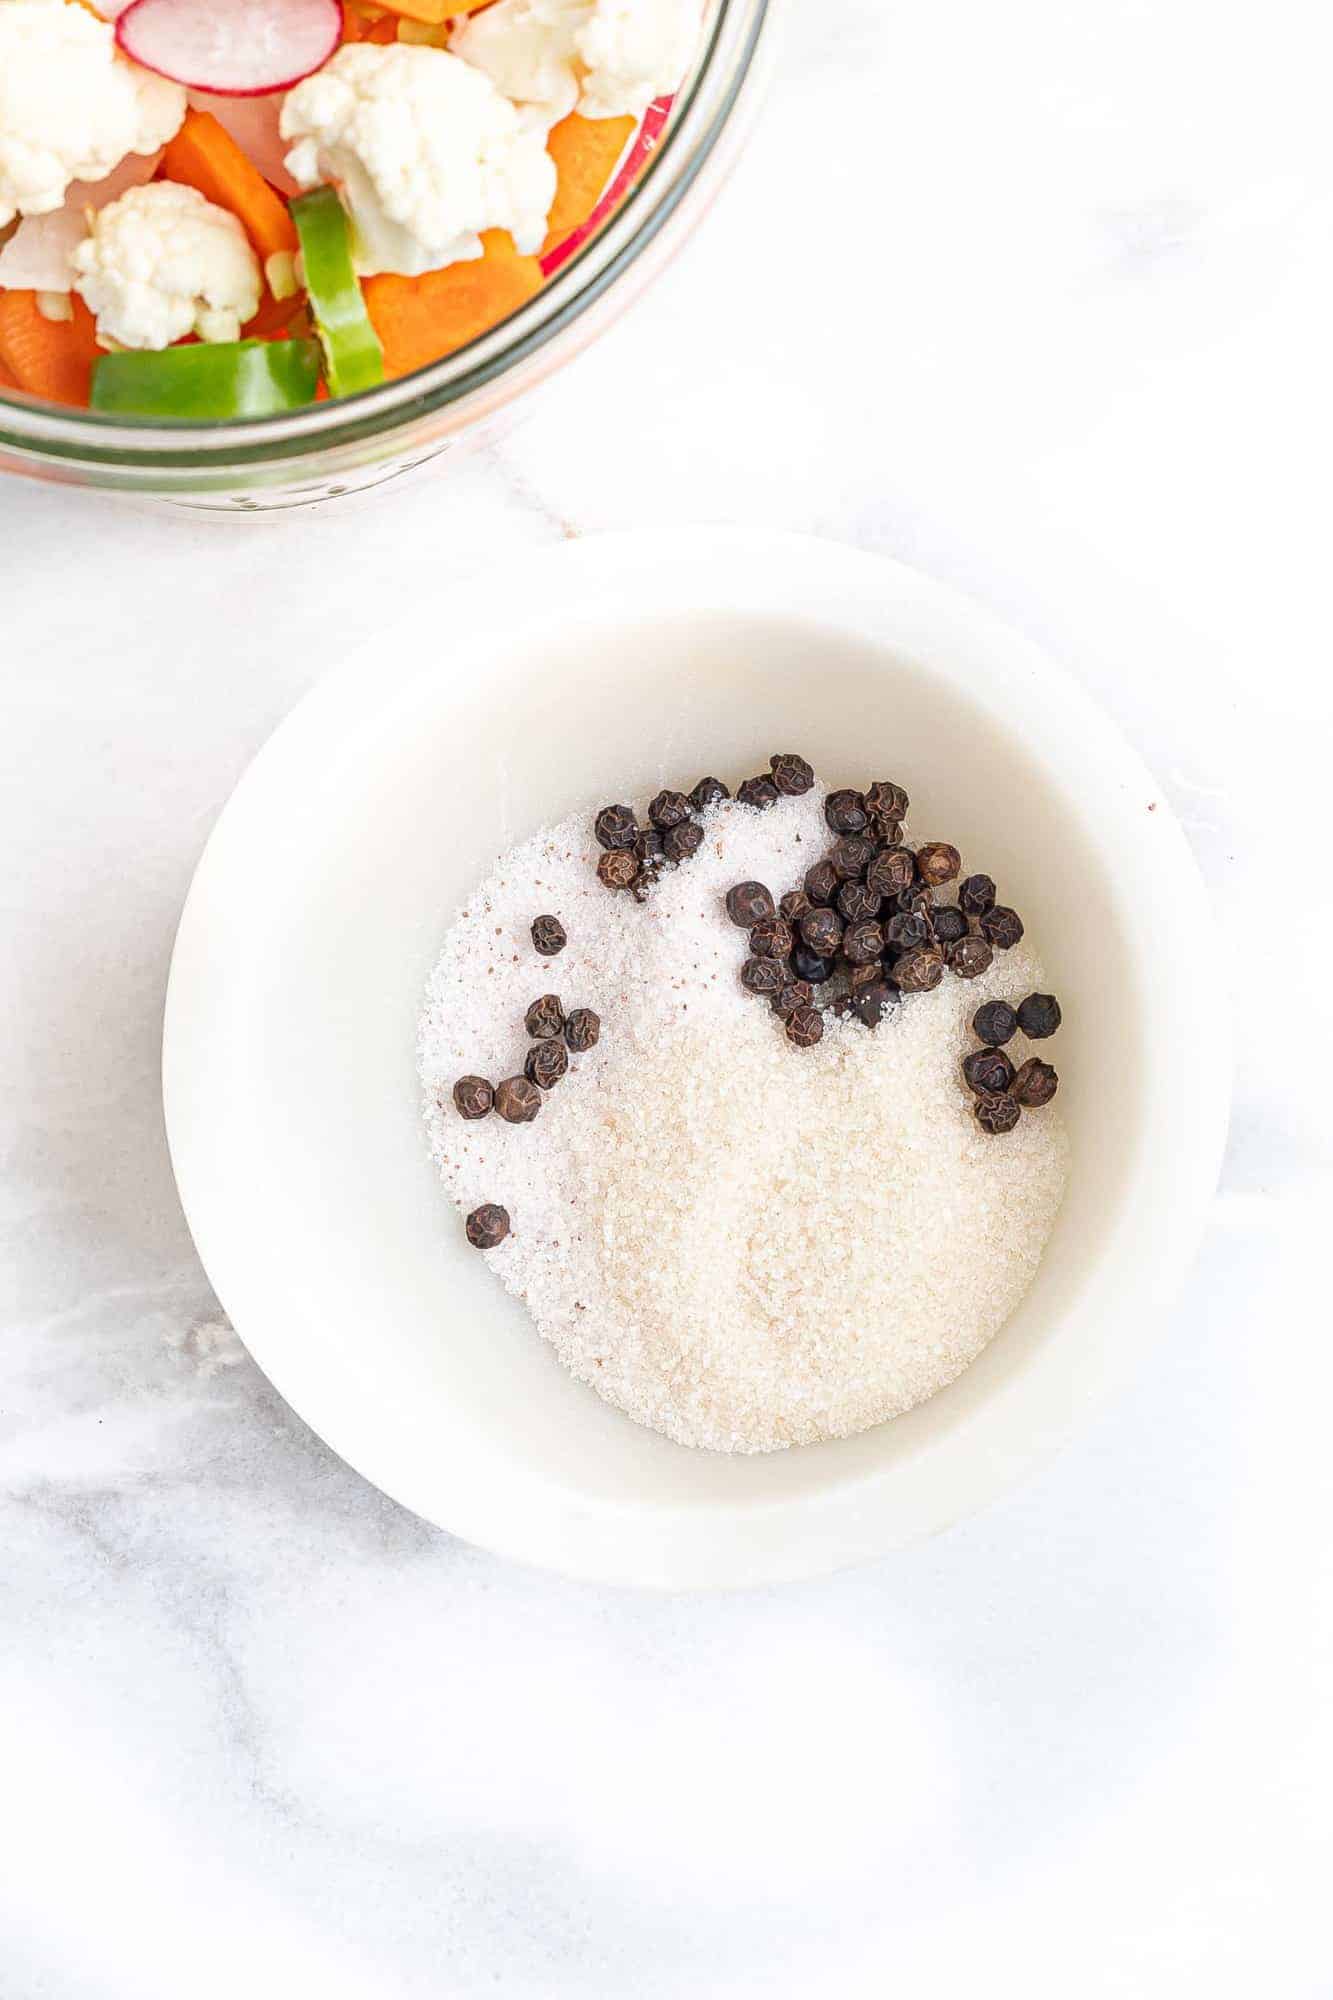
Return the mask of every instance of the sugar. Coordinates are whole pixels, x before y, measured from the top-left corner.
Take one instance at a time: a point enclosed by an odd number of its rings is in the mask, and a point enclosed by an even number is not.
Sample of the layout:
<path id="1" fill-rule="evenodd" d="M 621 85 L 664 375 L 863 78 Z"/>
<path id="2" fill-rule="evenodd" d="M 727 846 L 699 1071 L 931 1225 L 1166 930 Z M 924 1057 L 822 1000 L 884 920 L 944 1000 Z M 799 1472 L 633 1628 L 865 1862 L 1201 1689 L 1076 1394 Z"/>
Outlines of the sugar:
<path id="1" fill-rule="evenodd" d="M 1046 982 L 1026 941 L 970 983 L 949 978 L 933 993 L 911 997 L 875 1030 L 831 1018 L 816 1049 L 793 1050 L 768 1007 L 738 984 L 745 941 L 722 908 L 726 888 L 751 876 L 781 894 L 828 848 L 819 789 L 760 813 L 727 801 L 706 815 L 704 844 L 690 863 L 665 873 L 644 905 L 599 885 L 588 815 L 544 831 L 506 857 L 453 922 L 429 985 L 419 1041 L 429 1143 L 447 1190 L 462 1212 L 494 1199 L 509 1209 L 514 1229 L 488 1260 L 574 1374 L 632 1417 L 687 1445 L 748 1453 L 852 1434 L 908 1410 L 954 1379 L 1000 1330 L 1030 1285 L 1064 1193 L 1068 1148 L 1057 1101 L 999 1139 L 979 1132 L 959 1070 L 972 1013 L 986 999 L 1017 1000 Z M 457 1074 L 513 1075 L 523 1066 L 525 1008 L 544 989 L 602 1016 L 602 1039 L 547 1096 L 533 1126 L 459 1119 L 449 1095 Z M 544 910 L 561 918 L 570 942 L 553 961 L 533 952 L 528 926 Z M 1008 1051 L 1016 1063 L 1031 1052 L 1019 1036 Z"/>

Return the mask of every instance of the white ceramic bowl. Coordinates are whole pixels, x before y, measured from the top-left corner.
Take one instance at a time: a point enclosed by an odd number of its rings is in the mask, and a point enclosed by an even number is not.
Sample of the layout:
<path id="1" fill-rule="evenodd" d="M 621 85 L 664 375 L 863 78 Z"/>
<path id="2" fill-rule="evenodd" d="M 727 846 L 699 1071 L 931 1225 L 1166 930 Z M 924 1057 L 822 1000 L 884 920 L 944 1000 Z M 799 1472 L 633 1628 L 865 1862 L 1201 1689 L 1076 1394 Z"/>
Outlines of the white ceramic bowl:
<path id="1" fill-rule="evenodd" d="M 442 598 L 438 657 L 384 639 L 304 701 L 255 761 L 220 819 L 197 872 L 177 937 L 166 1015 L 163 1083 L 171 1148 L 184 1206 L 213 1285 L 258 1362 L 305 1420 L 367 1478 L 431 1521 L 496 1551 L 582 1577 L 665 1586 L 758 1583 L 816 1574 L 880 1554 L 969 1512 L 1059 1445 L 1078 1416 L 1142 1351 L 1194 1248 L 1215 1181 L 1226 1117 L 1230 1062 L 1205 985 L 1211 915 L 1184 839 L 1144 767 L 1102 715 L 1034 649 L 974 606 L 905 568 L 817 541 L 701 532 L 566 545 Z M 569 1377 L 465 1239 L 424 1152 L 414 1046 L 423 985 L 452 911 L 502 848 L 568 811 L 719 771 L 735 778 L 789 745 L 833 779 L 890 771 L 1024 912 L 1065 1009 L 1058 1064 L 1074 1159 L 1069 1193 L 1035 1284 L 1019 1311 L 970 1371 L 924 1407 L 858 1438 L 758 1458 L 693 1453 L 637 1426 Z"/>

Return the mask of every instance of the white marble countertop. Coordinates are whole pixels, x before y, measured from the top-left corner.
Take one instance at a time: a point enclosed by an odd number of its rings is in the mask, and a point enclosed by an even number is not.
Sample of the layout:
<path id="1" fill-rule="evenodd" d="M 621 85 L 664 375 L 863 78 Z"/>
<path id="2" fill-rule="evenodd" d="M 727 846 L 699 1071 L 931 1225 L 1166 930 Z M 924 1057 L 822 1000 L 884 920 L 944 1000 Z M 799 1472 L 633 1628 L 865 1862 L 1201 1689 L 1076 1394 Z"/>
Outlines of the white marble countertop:
<path id="1" fill-rule="evenodd" d="M 654 294 L 550 391 L 504 447 L 364 503 L 256 523 L 177 518 L 34 486 L 0 486 L 4 1173 L 0 1444 L 0 1990 L 8 2000 L 233 2000 L 236 1993 L 406 2000 L 420 1996 L 953 1995 L 1013 1967 L 1028 1998 L 1328 1993 L 1326 1793 L 1333 1778 L 1329 1217 L 1333 1185 L 1327 800 L 1333 736 L 1327 578 L 1332 193 L 1319 10 L 1295 0 L 1264 9 L 944 0 L 914 10 L 847 0 L 793 16 L 766 118 L 728 194 Z M 1153 1366 L 1037 1480 L 965 1527 L 860 1574 L 768 1594 L 662 1600 L 573 1586 L 516 1570 L 420 1525 L 348 1472 L 278 1401 L 219 1318 L 175 1203 L 158 1101 L 159 1014 L 174 923 L 203 838 L 244 763 L 303 690 L 376 625 L 384 592 L 438 645 L 437 584 L 564 535 L 701 517 L 798 526 L 900 556 L 969 589 L 1064 657 L 1143 749 L 1188 828 L 1230 947 L 1216 990 L 1240 1027 L 1235 1127 L 1211 1231 Z"/>

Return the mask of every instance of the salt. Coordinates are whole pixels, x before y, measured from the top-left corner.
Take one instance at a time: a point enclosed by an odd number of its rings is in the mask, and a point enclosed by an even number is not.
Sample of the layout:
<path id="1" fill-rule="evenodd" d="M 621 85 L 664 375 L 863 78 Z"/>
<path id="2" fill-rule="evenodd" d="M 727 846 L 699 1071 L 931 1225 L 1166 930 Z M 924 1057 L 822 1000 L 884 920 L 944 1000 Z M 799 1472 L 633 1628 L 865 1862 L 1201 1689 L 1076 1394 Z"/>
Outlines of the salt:
<path id="1" fill-rule="evenodd" d="M 959 1071 L 972 1014 L 986 999 L 1017 1001 L 1046 982 L 1027 943 L 998 956 L 987 975 L 909 998 L 875 1030 L 831 1018 L 816 1049 L 793 1050 L 769 1008 L 739 985 L 745 940 L 722 908 L 727 887 L 751 877 L 781 895 L 828 847 L 819 789 L 761 812 L 727 801 L 705 815 L 705 841 L 693 861 L 665 873 L 644 905 L 600 886 L 588 814 L 544 831 L 507 856 L 453 922 L 430 982 L 419 1038 L 429 1144 L 449 1194 L 463 1213 L 488 1200 L 508 1208 L 513 1232 L 487 1259 L 573 1373 L 634 1418 L 687 1445 L 747 1453 L 852 1434 L 910 1409 L 956 1377 L 999 1331 L 1030 1285 L 1064 1192 L 1068 1148 L 1056 1101 L 998 1140 L 979 1132 Z M 516 1075 L 528 1045 L 522 1017 L 534 997 L 553 987 L 567 1007 L 590 1006 L 602 1017 L 602 1038 L 548 1095 L 533 1126 L 461 1120 L 449 1095 L 458 1074 Z M 553 961 L 533 951 L 529 925 L 543 911 L 560 917 L 570 942 Z M 1029 1052 L 1019 1036 L 1007 1051 L 1017 1063 Z"/>

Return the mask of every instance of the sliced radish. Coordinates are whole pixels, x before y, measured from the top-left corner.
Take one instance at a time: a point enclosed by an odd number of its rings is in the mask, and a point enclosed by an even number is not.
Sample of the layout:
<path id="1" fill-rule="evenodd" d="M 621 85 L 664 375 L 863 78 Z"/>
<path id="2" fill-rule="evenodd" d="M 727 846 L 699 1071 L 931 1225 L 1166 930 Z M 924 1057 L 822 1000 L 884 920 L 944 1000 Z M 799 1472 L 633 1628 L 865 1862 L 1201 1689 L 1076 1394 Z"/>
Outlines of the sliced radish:
<path id="1" fill-rule="evenodd" d="M 135 62 L 188 87 L 228 96 L 254 96 L 286 90 L 323 65 L 338 45 L 342 30 L 342 0 L 135 0 L 116 21 L 116 38 L 123 51 Z"/>
<path id="2" fill-rule="evenodd" d="M 210 92 L 191 90 L 188 97 L 191 106 L 214 116 L 262 175 L 280 193 L 289 198 L 299 192 L 299 185 L 285 169 L 285 156 L 292 142 L 282 140 L 279 127 L 284 96 L 279 92 L 243 97 L 218 95 Z"/>
<path id="3" fill-rule="evenodd" d="M 646 171 L 668 121 L 674 97 L 664 95 L 648 107 L 638 131 L 629 143 L 618 169 L 591 213 L 582 224 L 541 259 L 542 273 L 549 278 L 572 258 L 599 229 Z"/>
<path id="4" fill-rule="evenodd" d="M 44 215 L 24 218 L 0 251 L 0 287 L 54 293 L 69 292 L 71 285 L 70 257 L 88 232 L 87 211 L 101 209 L 132 187 L 145 184 L 152 178 L 162 157 L 161 150 L 149 155 L 129 155 L 107 176 L 99 182 L 71 182 L 61 209 Z"/>

